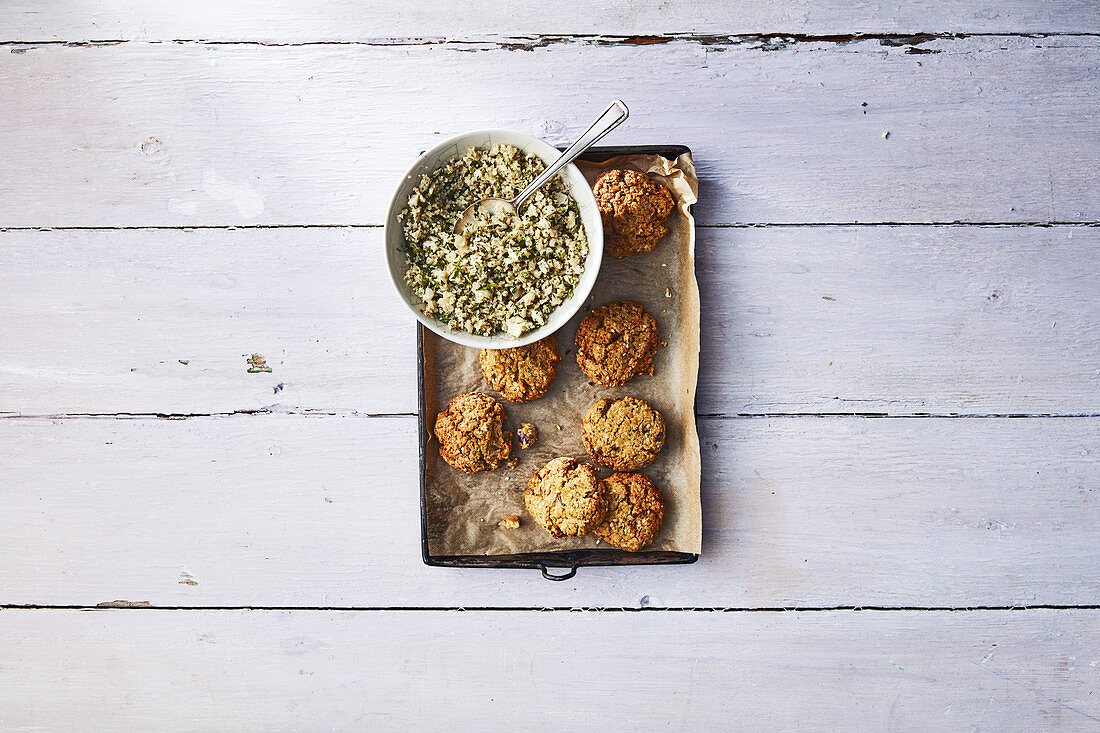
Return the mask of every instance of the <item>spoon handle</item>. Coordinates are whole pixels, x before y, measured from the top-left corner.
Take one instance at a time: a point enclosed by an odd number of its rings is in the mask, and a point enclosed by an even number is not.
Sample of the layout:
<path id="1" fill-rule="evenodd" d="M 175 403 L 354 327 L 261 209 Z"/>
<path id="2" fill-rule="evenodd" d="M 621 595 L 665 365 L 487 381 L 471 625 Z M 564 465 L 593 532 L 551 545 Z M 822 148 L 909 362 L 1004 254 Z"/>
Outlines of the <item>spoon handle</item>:
<path id="1" fill-rule="evenodd" d="M 572 145 L 563 152 L 560 157 L 540 174 L 512 202 L 517 211 L 521 205 L 527 198 L 559 172 L 563 168 L 625 120 L 629 114 L 627 106 L 620 100 L 615 100 Z"/>

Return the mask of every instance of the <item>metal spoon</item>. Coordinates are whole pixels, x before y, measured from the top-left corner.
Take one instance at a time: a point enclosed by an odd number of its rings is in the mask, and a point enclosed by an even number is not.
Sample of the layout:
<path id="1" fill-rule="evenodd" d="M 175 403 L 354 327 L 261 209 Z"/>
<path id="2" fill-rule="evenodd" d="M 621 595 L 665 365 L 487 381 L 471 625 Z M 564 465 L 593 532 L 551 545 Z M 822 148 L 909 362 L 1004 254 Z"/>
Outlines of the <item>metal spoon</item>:
<path id="1" fill-rule="evenodd" d="M 457 220 L 453 228 L 453 233 L 461 234 L 464 229 L 475 217 L 479 210 L 493 215 L 505 211 L 510 211 L 515 215 L 522 203 L 538 189 L 550 180 L 564 167 L 629 117 L 629 110 L 621 100 L 615 100 L 580 137 L 511 201 L 494 197 L 484 199 L 468 207 Z"/>

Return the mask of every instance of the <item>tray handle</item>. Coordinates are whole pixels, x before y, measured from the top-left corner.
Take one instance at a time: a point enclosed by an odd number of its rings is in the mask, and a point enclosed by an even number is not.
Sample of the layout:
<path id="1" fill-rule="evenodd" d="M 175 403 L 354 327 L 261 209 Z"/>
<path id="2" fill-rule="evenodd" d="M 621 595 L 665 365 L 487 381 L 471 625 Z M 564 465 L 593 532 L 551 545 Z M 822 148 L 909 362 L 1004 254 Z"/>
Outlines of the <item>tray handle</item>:
<path id="1" fill-rule="evenodd" d="M 559 575 L 549 572 L 551 568 L 540 563 L 539 568 L 543 577 L 548 580 L 555 581 L 565 581 L 575 576 L 579 566 L 578 565 L 574 565 L 568 568 L 559 568 L 568 571 L 563 574 Z"/>

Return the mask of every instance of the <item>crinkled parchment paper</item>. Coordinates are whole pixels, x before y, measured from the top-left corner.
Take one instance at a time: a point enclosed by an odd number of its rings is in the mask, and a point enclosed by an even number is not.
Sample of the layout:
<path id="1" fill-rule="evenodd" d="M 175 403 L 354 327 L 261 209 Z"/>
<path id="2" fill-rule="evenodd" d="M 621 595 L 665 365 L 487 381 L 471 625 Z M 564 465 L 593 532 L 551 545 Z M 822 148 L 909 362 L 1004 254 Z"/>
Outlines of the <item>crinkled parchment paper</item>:
<path id="1" fill-rule="evenodd" d="M 580 430 L 583 415 L 595 400 L 630 395 L 650 402 L 665 418 L 667 430 L 665 447 L 656 461 L 643 470 L 665 494 L 666 512 L 658 538 L 644 549 L 698 553 L 701 546 L 700 458 L 694 411 L 699 345 L 699 298 L 694 269 L 694 222 L 687 208 L 697 200 L 697 179 L 691 157 L 683 154 L 675 161 L 651 154 L 622 156 L 597 164 L 579 163 L 590 183 L 605 169 L 619 167 L 645 171 L 673 193 L 677 206 L 667 224 L 670 230 L 653 251 L 619 260 L 605 254 L 596 285 L 585 307 L 555 335 L 563 360 L 546 396 L 521 405 L 508 402 L 484 383 L 478 360 L 478 350 L 457 345 L 424 330 L 424 375 L 427 439 L 425 467 L 429 550 L 434 555 L 492 555 L 588 548 L 612 548 L 593 535 L 556 540 L 525 514 L 523 495 L 531 475 L 555 456 L 569 456 L 594 464 L 584 450 Z M 656 318 L 662 342 L 654 359 L 654 376 L 642 375 L 621 388 L 606 388 L 590 382 L 577 365 L 574 338 L 578 323 L 594 307 L 624 298 L 638 302 Z M 507 430 L 514 431 L 522 421 L 536 424 L 540 437 L 533 447 L 522 451 L 513 439 L 513 456 L 520 458 L 517 467 L 466 475 L 443 462 L 432 434 L 436 415 L 456 394 L 479 390 L 500 399 L 508 415 Z M 498 528 L 499 520 L 518 514 L 522 526 L 514 531 Z M 597 466 L 602 477 L 611 470 Z"/>

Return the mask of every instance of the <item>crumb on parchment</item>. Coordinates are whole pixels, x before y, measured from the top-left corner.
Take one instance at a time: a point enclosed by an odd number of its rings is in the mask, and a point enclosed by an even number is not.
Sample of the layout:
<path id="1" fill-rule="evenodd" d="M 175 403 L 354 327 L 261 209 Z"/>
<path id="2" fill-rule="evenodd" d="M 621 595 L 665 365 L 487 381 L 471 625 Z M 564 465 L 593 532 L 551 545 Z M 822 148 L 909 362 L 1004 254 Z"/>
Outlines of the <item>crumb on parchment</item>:
<path id="1" fill-rule="evenodd" d="M 518 529 L 520 526 L 520 519 L 518 515 L 512 515 L 501 520 L 498 524 L 498 526 L 504 529 Z"/>
<path id="2" fill-rule="evenodd" d="M 516 432 L 518 442 L 521 449 L 525 450 L 533 445 L 537 439 L 538 433 L 536 426 L 530 423 L 521 423 L 520 427 Z"/>

